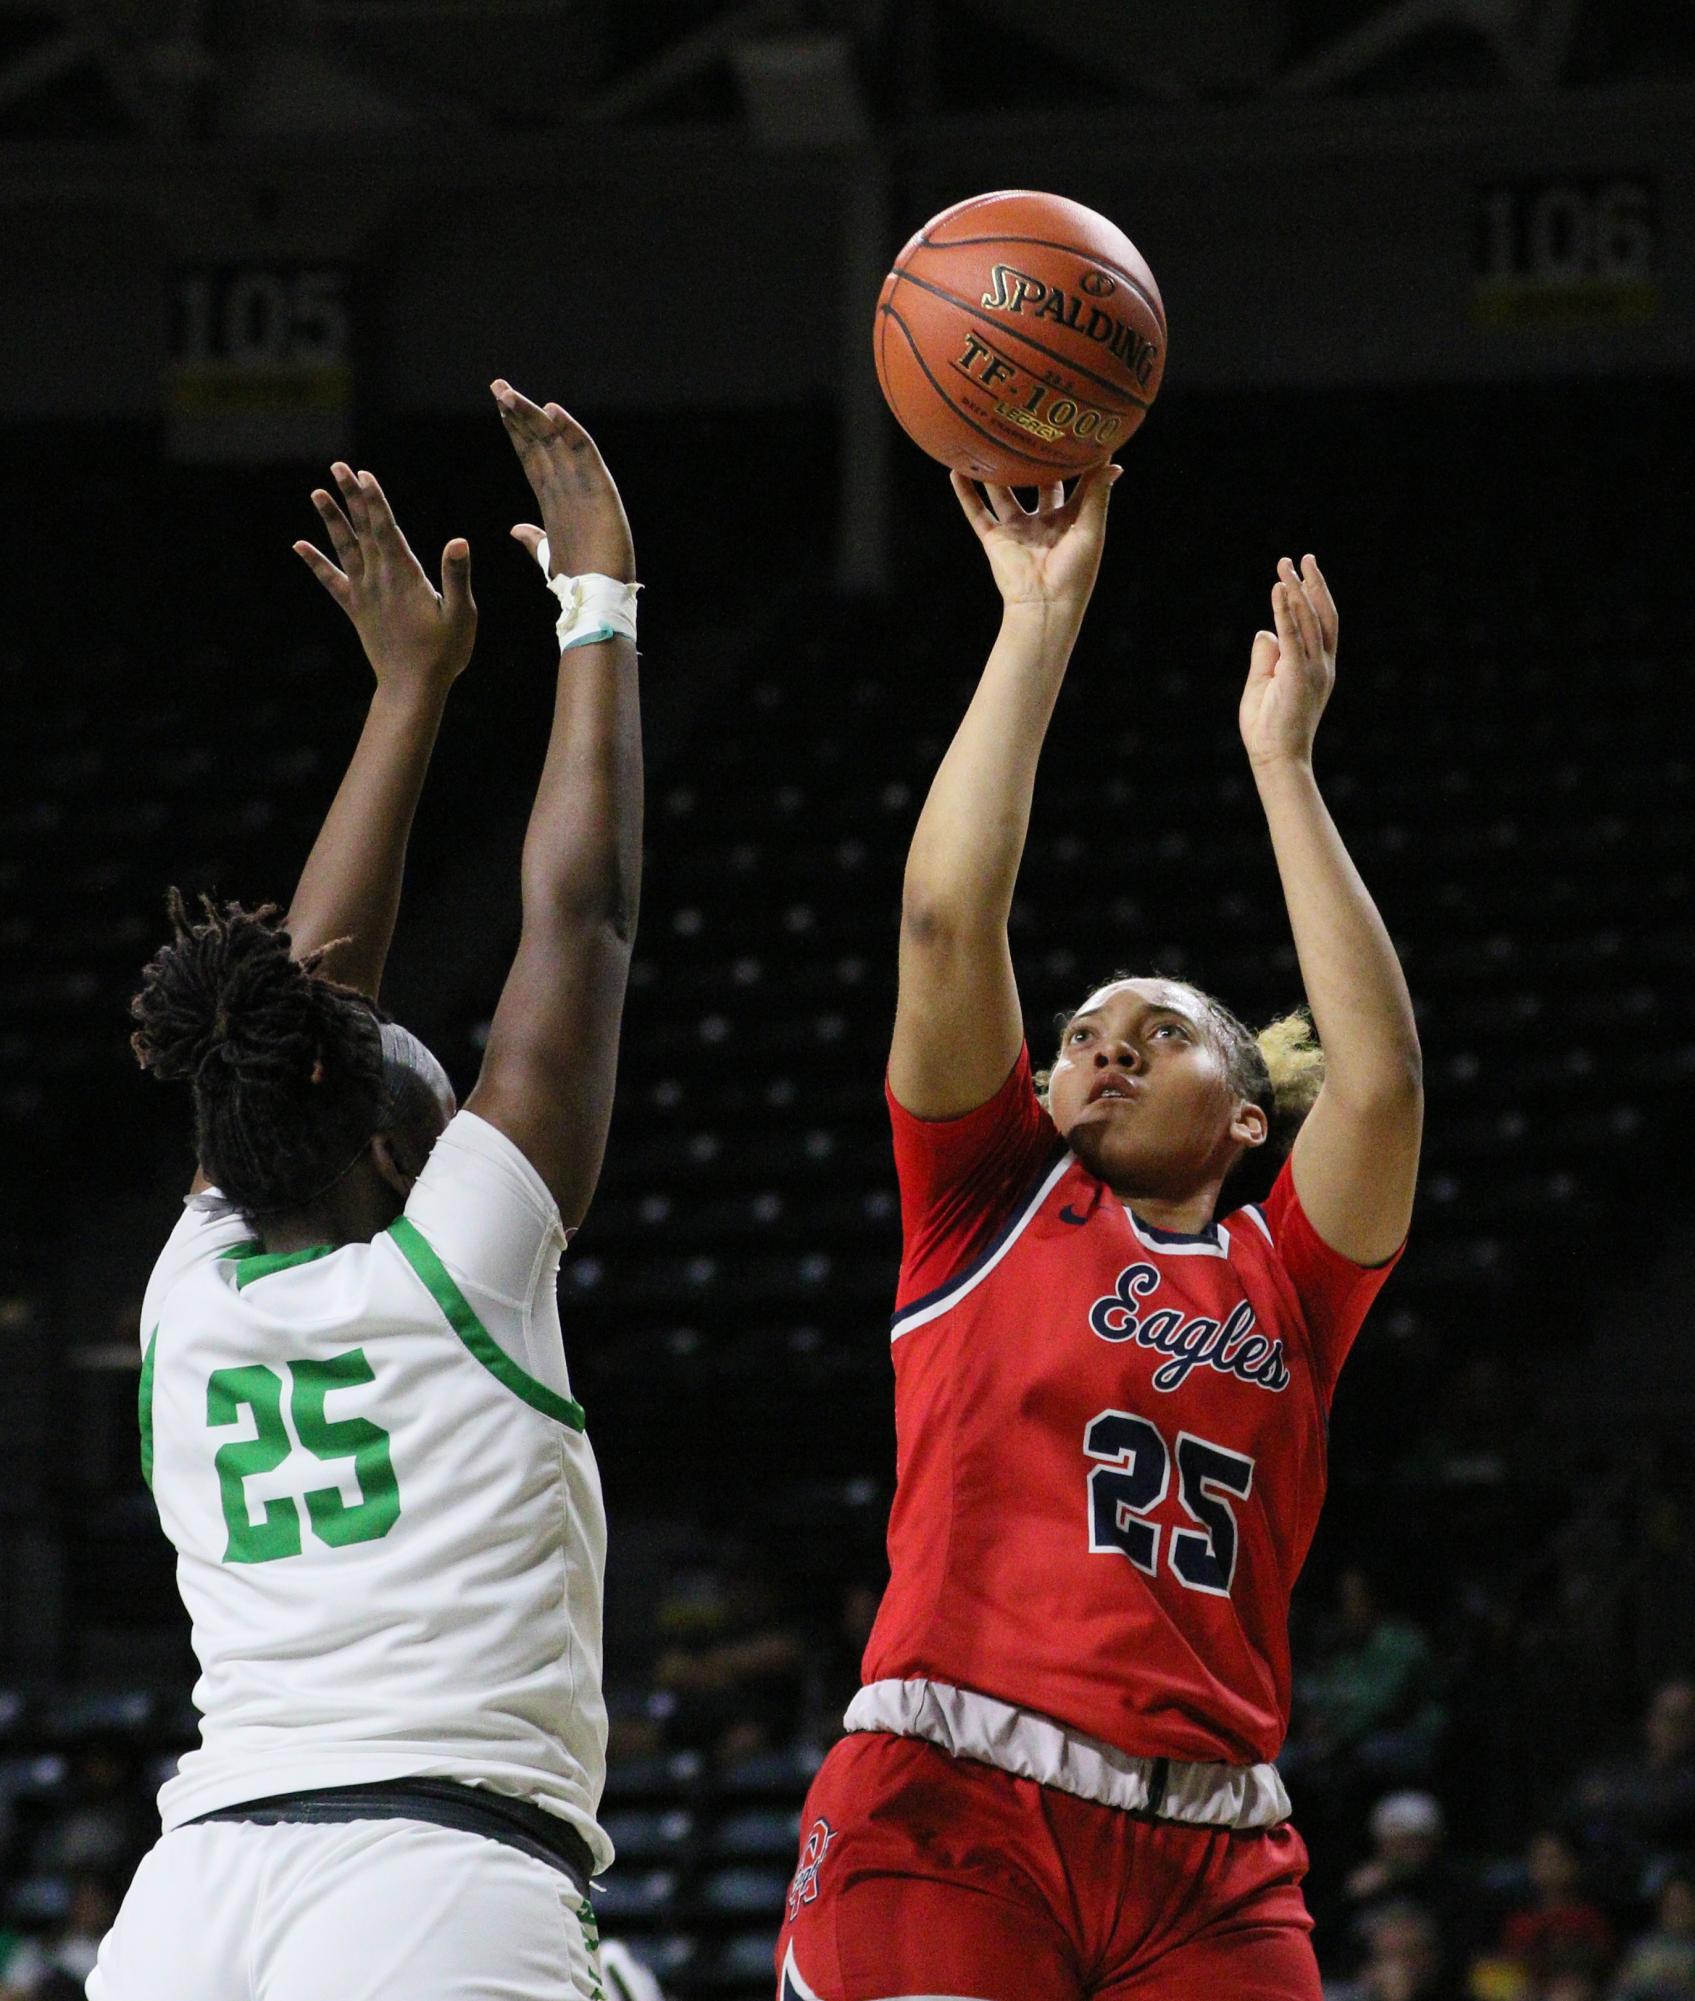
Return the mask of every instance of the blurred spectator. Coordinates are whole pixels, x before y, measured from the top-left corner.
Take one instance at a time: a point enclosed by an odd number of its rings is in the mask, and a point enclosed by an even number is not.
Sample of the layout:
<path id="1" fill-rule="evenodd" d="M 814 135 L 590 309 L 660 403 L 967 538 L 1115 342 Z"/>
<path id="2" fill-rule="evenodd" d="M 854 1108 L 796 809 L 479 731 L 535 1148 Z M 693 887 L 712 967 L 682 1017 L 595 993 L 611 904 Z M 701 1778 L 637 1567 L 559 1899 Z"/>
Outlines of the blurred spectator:
<path id="1" fill-rule="evenodd" d="M 0 2001 L 18 2001 L 27 1996 L 33 2001 L 52 2001 L 62 1990 L 78 1995 L 96 1959 L 99 1944 L 115 1917 L 121 1897 L 120 1887 L 113 1878 L 90 1872 L 77 1875 L 72 1881 L 69 1907 L 62 1923 L 42 1940 L 24 1940 L 10 1956 L 0 1977 Z"/>
<path id="2" fill-rule="evenodd" d="M 32 1867 L 42 1874 L 96 1873 L 127 1879 L 157 1833 L 157 1817 L 144 1802 L 135 1753 L 129 1745 L 115 1738 L 93 1737 L 75 1753 L 71 1781 L 74 1803 L 61 1809 L 33 1848 Z"/>
<path id="3" fill-rule="evenodd" d="M 1384 1612 L 1368 1574 L 1356 1565 L 1340 1572 L 1332 1616 L 1316 1638 L 1316 1663 L 1298 1678 L 1291 1740 L 1279 1761 L 1287 1775 L 1309 1774 L 1327 1767 L 1352 1767 L 1370 1783 L 1425 1778 L 1445 1722 L 1431 1646 L 1419 1626 Z"/>
<path id="4" fill-rule="evenodd" d="M 1631 1944 L 1609 1993 L 1609 2001 L 1695 2001 L 1695 1873 L 1680 1867 L 1667 1877 L 1659 1894 L 1656 1926 Z"/>
<path id="5" fill-rule="evenodd" d="M 1695 1843 L 1695 1681 L 1683 1676 L 1661 1684 L 1651 1698 L 1642 1725 L 1641 1752 L 1592 1765 L 1579 1778 L 1571 1795 L 1575 1816 L 1591 1840 L 1637 1868 L 1645 1868 Z"/>
<path id="6" fill-rule="evenodd" d="M 1406 1453 L 1397 1461 L 1397 1476 L 1411 1484 L 1428 1484 L 1488 1489 L 1536 1472 L 1540 1442 L 1531 1419 L 1533 1406 L 1512 1394 L 1511 1370 L 1501 1355 L 1480 1350 L 1466 1357 L 1460 1368 L 1443 1368 L 1435 1392 L 1434 1407 L 1427 1413 Z"/>
<path id="7" fill-rule="evenodd" d="M 818 1640 L 811 1653 L 805 1733 L 807 1741 L 822 1752 L 842 1734 L 842 1716 L 861 1685 L 863 1658 L 881 1599 L 881 1586 L 861 1579 L 842 1584 L 831 1621 L 821 1622 Z"/>
<path id="8" fill-rule="evenodd" d="M 662 1722 L 666 1747 L 707 1750 L 722 1763 L 731 1763 L 765 1749 L 795 1740 L 804 1707 L 807 1648 L 799 1632 L 781 1618 L 768 1572 L 745 1557 L 731 1569 L 700 1568 L 677 1580 L 659 1615 L 660 1629 L 669 1641 L 654 1667 L 653 1712 Z"/>
<path id="9" fill-rule="evenodd" d="M 1465 1964 L 1478 1940 L 1479 1898 L 1471 1877 L 1444 1854 L 1445 1823 L 1440 1803 L 1426 1792 L 1401 1791 L 1383 1797 L 1370 1816 L 1371 1855 L 1348 1874 L 1344 1886 L 1350 1938 L 1356 1965 L 1368 1962 L 1378 1921 L 1385 1911 L 1414 1904 L 1433 1922 L 1441 1981 L 1457 1987 L 1457 1969 Z"/>
<path id="10" fill-rule="evenodd" d="M 1529 1841 L 1526 1862 L 1534 1899 L 1526 1906 L 1508 1914 L 1500 1938 L 1500 1953 L 1523 1968 L 1533 1993 L 1545 2001 L 1557 1977 L 1578 1976 L 1591 1983 L 1606 1971 L 1617 1949 L 1613 1929 L 1599 1903 L 1586 1891 L 1582 1856 L 1568 1831 L 1551 1825 L 1538 1830 Z"/>
<path id="11" fill-rule="evenodd" d="M 1438 1924 L 1433 1914 L 1408 1898 L 1386 1901 L 1370 1918 L 1367 1956 L 1355 1980 L 1325 1984 L 1325 2001 L 1461 2001 L 1462 1990 L 1452 1983 Z"/>

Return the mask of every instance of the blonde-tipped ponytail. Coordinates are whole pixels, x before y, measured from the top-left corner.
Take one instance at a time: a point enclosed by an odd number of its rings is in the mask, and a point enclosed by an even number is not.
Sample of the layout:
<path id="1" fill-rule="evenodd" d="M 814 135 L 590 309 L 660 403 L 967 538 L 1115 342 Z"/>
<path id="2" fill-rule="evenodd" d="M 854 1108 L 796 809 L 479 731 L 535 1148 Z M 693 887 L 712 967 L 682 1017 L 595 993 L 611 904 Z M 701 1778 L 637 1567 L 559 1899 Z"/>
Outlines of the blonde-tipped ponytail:
<path id="1" fill-rule="evenodd" d="M 1324 1079 L 1326 1061 L 1309 1013 L 1303 1007 L 1277 1019 L 1258 1032 L 1253 1040 L 1264 1062 L 1271 1088 L 1269 1143 L 1274 1154 L 1285 1154 L 1315 1101 Z"/>

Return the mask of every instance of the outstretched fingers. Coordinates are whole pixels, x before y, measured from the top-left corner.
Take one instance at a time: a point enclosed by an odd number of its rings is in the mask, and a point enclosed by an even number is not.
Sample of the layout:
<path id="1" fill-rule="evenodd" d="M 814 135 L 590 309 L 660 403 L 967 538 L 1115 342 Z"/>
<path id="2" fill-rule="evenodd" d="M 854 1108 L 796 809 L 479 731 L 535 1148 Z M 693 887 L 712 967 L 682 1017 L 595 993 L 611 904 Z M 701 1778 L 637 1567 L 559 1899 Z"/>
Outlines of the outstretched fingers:
<path id="1" fill-rule="evenodd" d="M 291 546 L 343 611 L 351 611 L 352 587 L 347 576 L 309 541 L 301 540 Z"/>
<path id="2" fill-rule="evenodd" d="M 387 556 L 410 552 L 394 516 L 392 510 L 376 477 L 367 471 L 360 471 L 357 482 L 363 498 L 368 534 L 377 547 Z"/>
<path id="3" fill-rule="evenodd" d="M 592 443 L 586 430 L 556 402 L 539 407 L 503 379 L 497 378 L 491 385 L 503 423 L 521 452 L 525 446 L 547 446 L 559 443 L 580 446 Z"/>
<path id="4" fill-rule="evenodd" d="M 350 578 L 357 580 L 362 573 L 363 561 L 355 529 L 334 498 L 326 489 L 315 489 L 311 496 L 313 504 L 324 524 L 342 568 Z"/>
<path id="5" fill-rule="evenodd" d="M 1314 556 L 1309 552 L 1302 558 L 1301 573 L 1306 593 L 1317 615 L 1321 632 L 1327 651 L 1333 652 L 1337 643 L 1339 627 L 1339 614 L 1327 582 Z"/>
<path id="6" fill-rule="evenodd" d="M 1011 486 L 994 482 L 984 482 L 984 490 L 995 519 L 1003 525 L 1016 519 L 1026 518 L 1029 512 L 1018 499 Z"/>
<path id="7" fill-rule="evenodd" d="M 365 495 L 357 475 L 345 462 L 336 462 L 331 469 L 348 520 L 356 536 L 363 539 L 370 535 Z"/>
<path id="8" fill-rule="evenodd" d="M 1287 610 L 1290 627 L 1300 652 L 1309 660 L 1318 662 L 1323 659 L 1325 648 L 1317 615 L 1308 597 L 1301 578 L 1290 559 L 1282 558 L 1279 565 L 1279 582 L 1276 588 Z"/>
<path id="9" fill-rule="evenodd" d="M 579 492 L 589 493 L 598 486 L 611 487 L 611 477 L 589 432 L 556 401 L 539 407 L 499 377 L 491 385 L 503 423 L 532 486 L 540 496 L 538 481 L 569 471 Z"/>
<path id="10" fill-rule="evenodd" d="M 1275 631 L 1281 660 L 1293 660 L 1305 652 L 1296 621 L 1289 588 L 1281 578 L 1272 588 L 1271 599 Z"/>
<path id="11" fill-rule="evenodd" d="M 574 449 L 585 449 L 599 459 L 598 449 L 587 429 L 557 402 L 549 402 L 544 409 L 544 414 L 553 426 L 555 436 Z"/>
<path id="12" fill-rule="evenodd" d="M 1273 676 L 1280 657 L 1279 641 L 1274 633 L 1262 629 L 1255 634 L 1250 657 L 1249 680 L 1251 684 L 1265 681 Z"/>
<path id="13" fill-rule="evenodd" d="M 442 587 L 441 598 L 444 612 L 449 619 L 474 618 L 477 611 L 471 589 L 471 561 L 468 541 L 463 537 L 455 537 L 448 542 L 443 551 L 441 565 Z"/>
<path id="14" fill-rule="evenodd" d="M 1109 462 L 1089 469 L 1079 479 L 1073 490 L 1070 503 L 1078 518 L 1088 517 L 1097 522 L 1105 518 L 1110 492 L 1123 471 L 1119 465 Z"/>
<path id="15" fill-rule="evenodd" d="M 490 385 L 503 424 L 521 456 L 527 447 L 546 442 L 551 430 L 544 412 L 503 379 L 497 378 Z"/>
<path id="16" fill-rule="evenodd" d="M 995 525 L 995 518 L 988 509 L 975 483 L 965 473 L 955 470 L 949 474 L 951 487 L 968 521 L 979 536 L 989 533 Z"/>

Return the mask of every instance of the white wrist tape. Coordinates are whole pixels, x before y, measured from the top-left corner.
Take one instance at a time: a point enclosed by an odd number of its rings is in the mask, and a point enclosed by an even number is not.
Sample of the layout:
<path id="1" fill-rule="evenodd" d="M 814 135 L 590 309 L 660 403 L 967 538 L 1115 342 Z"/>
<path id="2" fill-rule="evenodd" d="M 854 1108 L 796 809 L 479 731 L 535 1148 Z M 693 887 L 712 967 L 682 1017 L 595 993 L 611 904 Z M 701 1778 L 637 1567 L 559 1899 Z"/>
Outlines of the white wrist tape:
<path id="1" fill-rule="evenodd" d="M 544 535 L 535 552 L 549 589 L 560 600 L 561 610 L 556 629 L 561 651 L 619 636 L 636 639 L 636 600 L 640 584 L 624 582 L 595 572 L 576 577 L 548 575 L 551 557 L 548 539 Z"/>

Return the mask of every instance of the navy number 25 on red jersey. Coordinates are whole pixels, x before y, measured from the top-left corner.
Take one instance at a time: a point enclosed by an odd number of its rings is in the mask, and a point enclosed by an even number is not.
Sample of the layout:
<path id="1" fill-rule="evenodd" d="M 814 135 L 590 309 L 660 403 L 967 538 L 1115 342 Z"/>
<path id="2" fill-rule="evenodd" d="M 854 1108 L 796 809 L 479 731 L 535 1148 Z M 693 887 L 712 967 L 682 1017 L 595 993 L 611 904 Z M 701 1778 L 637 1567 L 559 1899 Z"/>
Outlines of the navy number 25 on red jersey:
<path id="1" fill-rule="evenodd" d="M 1068 1153 L 1034 1093 L 1027 1050 L 993 1100 L 958 1120 L 920 1121 L 890 1098 L 905 1243 L 893 1326 L 899 1480 L 888 1533 L 892 1577 L 863 1663 L 866 1682 L 934 1680 L 1040 1713 L 1135 1756 L 1249 1765 L 1274 1760 L 1288 1725 L 1288 1601 L 1321 1511 L 1329 1399 L 1354 1335 L 1394 1262 L 1361 1268 L 1322 1243 L 1301 1208 L 1287 1164 L 1265 1204 L 1238 1209 L 1195 1237 L 1152 1229 Z"/>

